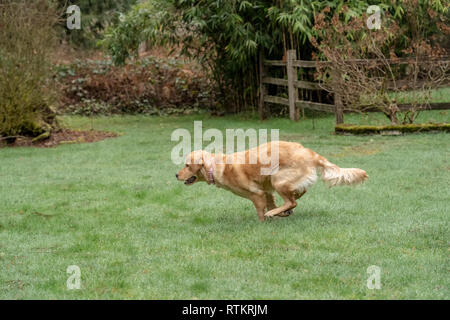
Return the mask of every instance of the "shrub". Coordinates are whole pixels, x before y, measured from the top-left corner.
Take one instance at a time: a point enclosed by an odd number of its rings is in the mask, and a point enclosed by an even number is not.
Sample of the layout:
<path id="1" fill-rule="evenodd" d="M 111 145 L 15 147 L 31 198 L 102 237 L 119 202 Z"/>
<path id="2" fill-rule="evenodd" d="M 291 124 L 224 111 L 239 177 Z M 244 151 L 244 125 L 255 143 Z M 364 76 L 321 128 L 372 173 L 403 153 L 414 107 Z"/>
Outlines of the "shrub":
<path id="1" fill-rule="evenodd" d="M 51 65 L 49 59 L 51 49 L 55 39 L 54 26 L 57 21 L 57 15 L 55 9 L 45 0 L 37 0 L 30 2 L 23 0 L 3 0 L 0 5 L 0 136 L 8 136 L 27 135 L 36 136 L 49 131 L 54 123 L 55 114 L 52 110 L 51 106 L 54 101 L 55 95 L 51 87 Z"/>
<path id="2" fill-rule="evenodd" d="M 87 115 L 102 114 L 121 114 L 125 113 L 132 114 L 140 113 L 147 114 L 166 114 L 191 112 L 196 109 L 213 109 L 214 101 L 213 88 L 210 83 L 200 71 L 191 66 L 185 65 L 179 60 L 147 57 L 137 61 L 128 63 L 123 66 L 113 66 L 110 61 L 78 61 L 71 65 L 60 66 L 58 74 L 63 95 L 61 110 L 67 113 Z"/>
<path id="3" fill-rule="evenodd" d="M 326 90 L 339 95 L 347 111 L 364 112 L 375 108 L 384 113 L 393 124 L 405 123 L 413 123 L 421 111 L 427 108 L 430 103 L 432 90 L 448 81 L 448 49 L 442 47 L 429 30 L 438 29 L 449 34 L 449 30 L 441 28 L 440 22 L 445 19 L 444 15 L 434 10 L 431 3 L 412 0 L 404 0 L 403 3 L 406 7 L 403 18 L 404 25 L 414 25 L 414 28 L 401 27 L 393 16 L 386 12 L 382 20 L 381 30 L 369 30 L 366 26 L 367 16 L 363 15 L 345 19 L 350 10 L 346 5 L 329 17 L 330 8 L 326 9 L 316 16 L 317 39 L 312 37 L 312 42 L 321 54 L 317 58 L 325 58 L 330 64 L 319 64 L 317 78 L 323 81 L 322 85 Z M 409 109 L 402 113 L 396 99 L 407 92 L 413 99 Z"/>

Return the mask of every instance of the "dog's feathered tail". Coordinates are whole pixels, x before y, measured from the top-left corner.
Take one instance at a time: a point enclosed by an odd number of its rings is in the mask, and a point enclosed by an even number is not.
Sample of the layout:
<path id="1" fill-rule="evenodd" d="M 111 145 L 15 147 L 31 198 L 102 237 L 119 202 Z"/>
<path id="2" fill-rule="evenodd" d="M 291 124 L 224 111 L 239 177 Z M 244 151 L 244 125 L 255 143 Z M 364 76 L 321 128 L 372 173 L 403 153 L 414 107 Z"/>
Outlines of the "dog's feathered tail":
<path id="1" fill-rule="evenodd" d="M 335 186 L 344 185 L 352 185 L 362 183 L 369 178 L 367 174 L 364 170 L 356 168 L 341 168 L 325 159 L 324 157 L 319 156 L 317 163 L 317 169 L 321 172 L 322 180 L 331 187 Z"/>

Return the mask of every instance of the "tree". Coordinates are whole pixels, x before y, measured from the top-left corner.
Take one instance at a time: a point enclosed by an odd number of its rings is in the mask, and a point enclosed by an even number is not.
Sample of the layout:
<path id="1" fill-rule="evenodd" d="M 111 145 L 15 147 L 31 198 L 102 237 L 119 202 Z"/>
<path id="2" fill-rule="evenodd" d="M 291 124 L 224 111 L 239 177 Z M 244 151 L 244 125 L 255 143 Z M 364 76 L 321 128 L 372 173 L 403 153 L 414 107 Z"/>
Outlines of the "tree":
<path id="1" fill-rule="evenodd" d="M 367 15 L 357 16 L 347 20 L 344 17 L 349 8 L 344 6 L 331 17 L 328 16 L 330 10 L 326 9 L 316 16 L 315 23 L 317 38 L 311 38 L 312 42 L 319 52 L 318 58 L 330 63 L 319 65 L 317 78 L 322 81 L 322 86 L 328 91 L 339 95 L 348 111 L 359 112 L 376 109 L 384 113 L 394 125 L 399 124 L 413 123 L 421 111 L 425 109 L 430 103 L 432 89 L 448 80 L 448 60 L 444 58 L 448 53 L 448 49 L 443 48 L 432 34 L 433 30 L 438 30 L 444 34 L 450 35 L 449 29 L 442 28 L 440 22 L 446 18 L 434 9 L 432 3 L 421 2 L 414 0 L 403 0 L 404 7 L 403 28 L 394 17 L 387 12 L 382 17 L 383 22 L 380 29 L 370 30 L 366 29 Z M 407 93 L 413 99 L 409 109 L 402 113 L 399 107 L 398 98 Z"/>
<path id="2" fill-rule="evenodd" d="M 36 0 L 31 3 L 25 0 L 2 0 L 0 6 L 0 136 L 9 136 L 26 135 L 37 136 L 44 133 L 48 135 L 54 123 L 55 115 L 52 106 L 55 102 L 55 94 L 52 88 L 52 73 L 49 58 L 56 41 L 55 27 L 58 17 L 55 7 L 45 0 Z"/>
<path id="3" fill-rule="evenodd" d="M 259 52 L 263 51 L 266 57 L 281 58 L 288 49 L 296 49 L 303 59 L 310 58 L 314 50 L 309 39 L 317 34 L 314 28 L 314 16 L 326 7 L 330 8 L 330 17 L 345 5 L 349 8 L 344 14 L 346 20 L 364 13 L 370 4 L 376 4 L 400 19 L 405 11 L 401 1 L 368 1 L 352 0 L 348 1 L 264 0 L 148 0 L 133 7 L 129 13 L 116 25 L 109 29 L 103 42 L 116 63 L 123 63 L 136 52 L 140 42 L 147 39 L 151 45 L 166 45 L 179 46 L 183 53 L 195 58 L 203 64 L 217 83 L 225 106 L 233 106 L 235 111 L 244 108 L 248 105 L 255 105 L 258 98 L 257 71 Z M 433 0 L 433 6 L 444 7 L 439 0 Z"/>
<path id="4" fill-rule="evenodd" d="M 137 0 L 57 0 L 58 7 L 65 12 L 66 7 L 70 5 L 76 5 L 80 7 L 82 22 L 82 28 L 79 30 L 70 30 L 66 28 L 65 19 L 60 20 L 60 25 L 67 40 L 73 44 L 86 47 L 95 47 L 98 40 L 102 38 L 104 30 L 118 21 L 118 12 L 126 12 L 130 9 L 132 5 L 136 4 Z"/>

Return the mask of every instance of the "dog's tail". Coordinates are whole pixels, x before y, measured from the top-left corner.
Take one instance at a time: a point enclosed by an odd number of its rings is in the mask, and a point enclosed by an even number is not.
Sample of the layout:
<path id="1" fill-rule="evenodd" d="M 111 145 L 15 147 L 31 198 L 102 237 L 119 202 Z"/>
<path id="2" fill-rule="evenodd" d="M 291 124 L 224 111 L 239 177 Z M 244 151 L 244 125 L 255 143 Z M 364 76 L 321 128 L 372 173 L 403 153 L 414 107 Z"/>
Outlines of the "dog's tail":
<path id="1" fill-rule="evenodd" d="M 317 163 L 317 168 L 321 173 L 323 181 L 331 187 L 339 185 L 352 185 L 365 182 L 364 181 L 369 178 L 367 174 L 364 170 L 356 168 L 341 168 L 325 159 L 324 157 L 319 156 Z"/>

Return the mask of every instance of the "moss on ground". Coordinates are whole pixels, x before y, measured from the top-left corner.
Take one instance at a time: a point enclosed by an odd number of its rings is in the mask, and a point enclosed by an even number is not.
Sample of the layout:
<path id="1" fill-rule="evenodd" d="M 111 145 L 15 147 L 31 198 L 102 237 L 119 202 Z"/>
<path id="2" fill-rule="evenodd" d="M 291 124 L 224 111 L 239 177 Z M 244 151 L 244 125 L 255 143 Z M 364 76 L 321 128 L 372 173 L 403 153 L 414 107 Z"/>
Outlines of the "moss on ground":
<path id="1" fill-rule="evenodd" d="M 385 132 L 392 132 L 407 133 L 422 132 L 439 131 L 450 132 L 450 123 L 425 123 L 423 124 L 416 124 L 394 125 L 357 125 L 347 124 L 337 125 L 335 128 L 335 132 L 338 134 L 381 134 Z"/>

